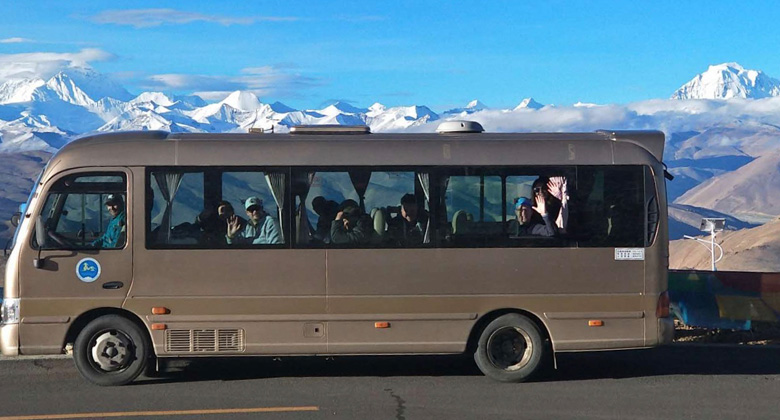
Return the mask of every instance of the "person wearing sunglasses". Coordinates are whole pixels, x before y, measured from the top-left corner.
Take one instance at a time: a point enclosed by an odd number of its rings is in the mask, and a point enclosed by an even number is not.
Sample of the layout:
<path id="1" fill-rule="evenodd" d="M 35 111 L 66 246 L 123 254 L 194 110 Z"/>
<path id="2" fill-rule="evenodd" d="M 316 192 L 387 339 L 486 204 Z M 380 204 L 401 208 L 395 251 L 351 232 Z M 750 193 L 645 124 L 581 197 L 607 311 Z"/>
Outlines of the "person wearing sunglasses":
<path id="1" fill-rule="evenodd" d="M 249 197 L 245 202 L 245 208 L 247 216 L 247 220 L 243 228 L 241 222 L 237 216 L 233 215 L 228 218 L 226 240 L 228 244 L 277 244 L 282 243 L 278 227 L 275 220 L 263 210 L 263 200 L 258 197 Z"/>
<path id="2" fill-rule="evenodd" d="M 557 233 L 565 233 L 568 222 L 568 203 L 569 199 L 567 181 L 565 177 L 561 176 L 548 177 L 540 176 L 532 185 L 535 208 L 542 204 L 549 215 L 550 219 L 554 221 Z"/>

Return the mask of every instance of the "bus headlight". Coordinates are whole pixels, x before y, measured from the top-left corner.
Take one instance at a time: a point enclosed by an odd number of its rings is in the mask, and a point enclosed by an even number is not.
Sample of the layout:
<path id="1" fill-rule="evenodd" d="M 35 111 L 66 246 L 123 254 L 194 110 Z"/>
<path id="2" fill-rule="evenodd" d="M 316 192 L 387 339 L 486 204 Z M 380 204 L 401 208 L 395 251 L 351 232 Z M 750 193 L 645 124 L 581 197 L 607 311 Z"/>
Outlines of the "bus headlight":
<path id="1" fill-rule="evenodd" d="M 2 301 L 2 324 L 19 324 L 19 310 L 20 298 L 7 298 Z"/>

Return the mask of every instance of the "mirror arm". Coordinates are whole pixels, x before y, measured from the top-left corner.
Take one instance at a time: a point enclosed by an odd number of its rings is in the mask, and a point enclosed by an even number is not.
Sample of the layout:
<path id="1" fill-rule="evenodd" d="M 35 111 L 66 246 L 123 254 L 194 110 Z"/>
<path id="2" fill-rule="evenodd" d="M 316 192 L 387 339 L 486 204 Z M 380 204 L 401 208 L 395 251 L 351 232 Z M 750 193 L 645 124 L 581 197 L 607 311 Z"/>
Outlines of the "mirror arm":
<path id="1" fill-rule="evenodd" d="M 41 258 L 41 254 L 42 248 L 45 242 L 46 229 L 43 224 L 43 220 L 41 216 L 38 216 L 36 219 L 35 231 L 38 248 L 37 256 L 33 262 L 33 266 L 37 269 L 43 268 L 45 260 Z"/>
<path id="2" fill-rule="evenodd" d="M 34 259 L 33 264 L 34 268 L 39 269 L 43 268 L 44 266 L 45 259 L 41 259 L 41 253 L 42 247 L 39 243 L 37 255 L 38 256 Z"/>

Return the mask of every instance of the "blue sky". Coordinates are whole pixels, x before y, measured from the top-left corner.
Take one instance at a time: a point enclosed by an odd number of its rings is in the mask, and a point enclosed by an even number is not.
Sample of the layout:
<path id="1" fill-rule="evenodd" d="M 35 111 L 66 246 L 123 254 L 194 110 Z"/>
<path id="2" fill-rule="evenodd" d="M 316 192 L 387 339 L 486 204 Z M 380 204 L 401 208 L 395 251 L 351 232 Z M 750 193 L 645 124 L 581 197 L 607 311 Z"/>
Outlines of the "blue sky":
<path id="1" fill-rule="evenodd" d="M 83 62 L 103 73 L 110 74 L 134 94 L 148 89 L 176 93 L 200 92 L 216 99 L 223 92 L 240 89 L 255 91 L 263 102 L 280 101 L 297 108 L 315 108 L 339 98 L 364 108 L 377 101 L 389 106 L 418 104 L 442 111 L 478 99 L 492 107 L 512 107 L 530 95 L 541 103 L 563 105 L 581 102 L 621 104 L 653 98 L 667 98 L 675 89 L 712 64 L 733 61 L 780 79 L 780 25 L 776 25 L 780 2 L 672 1 L 635 2 L 625 1 L 486 1 L 440 2 L 402 1 L 389 2 L 259 1 L 225 2 L 201 1 L 175 2 L 145 1 L 112 2 L 72 0 L 65 2 L 4 2 L 0 26 L 0 79 L 12 76 L 15 62 L 25 62 L 36 72 L 53 65 Z"/>

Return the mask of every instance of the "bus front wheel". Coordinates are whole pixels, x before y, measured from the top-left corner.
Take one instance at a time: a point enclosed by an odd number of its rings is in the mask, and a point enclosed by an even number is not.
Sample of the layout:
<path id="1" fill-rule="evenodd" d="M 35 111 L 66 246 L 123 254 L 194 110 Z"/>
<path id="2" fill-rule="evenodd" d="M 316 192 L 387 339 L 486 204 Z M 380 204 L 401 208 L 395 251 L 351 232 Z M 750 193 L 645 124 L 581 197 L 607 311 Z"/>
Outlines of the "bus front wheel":
<path id="1" fill-rule="evenodd" d="M 126 384 L 134 380 L 146 368 L 150 347 L 148 339 L 145 333 L 138 325 L 126 318 L 118 315 L 106 315 L 91 321 L 78 335 L 74 344 L 74 359 L 77 369 L 84 378 L 93 383 L 102 386 L 113 386 Z"/>
<path id="2" fill-rule="evenodd" d="M 546 351 L 539 328 L 535 323 L 523 315 L 512 313 L 500 316 L 488 324 L 480 335 L 477 348 L 474 357 L 479 368 L 485 375 L 502 382 L 522 382 L 529 379 L 540 370 Z"/>

